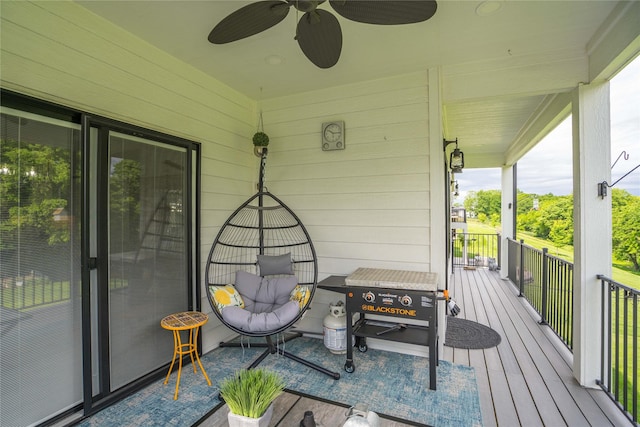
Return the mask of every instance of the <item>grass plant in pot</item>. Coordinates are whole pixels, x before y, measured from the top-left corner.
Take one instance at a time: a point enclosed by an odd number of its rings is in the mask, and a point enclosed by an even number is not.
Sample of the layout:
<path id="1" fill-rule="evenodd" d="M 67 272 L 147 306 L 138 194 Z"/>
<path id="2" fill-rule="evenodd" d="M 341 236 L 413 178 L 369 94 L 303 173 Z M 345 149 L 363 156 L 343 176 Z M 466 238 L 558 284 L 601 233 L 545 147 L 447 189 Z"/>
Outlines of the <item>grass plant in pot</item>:
<path id="1" fill-rule="evenodd" d="M 285 385 L 284 381 L 278 373 L 260 368 L 254 369 L 245 369 L 238 372 L 234 375 L 223 380 L 220 386 L 220 394 L 229 408 L 228 422 L 230 427 L 241 427 L 250 426 L 267 427 L 273 414 L 273 401 L 283 392 Z"/>

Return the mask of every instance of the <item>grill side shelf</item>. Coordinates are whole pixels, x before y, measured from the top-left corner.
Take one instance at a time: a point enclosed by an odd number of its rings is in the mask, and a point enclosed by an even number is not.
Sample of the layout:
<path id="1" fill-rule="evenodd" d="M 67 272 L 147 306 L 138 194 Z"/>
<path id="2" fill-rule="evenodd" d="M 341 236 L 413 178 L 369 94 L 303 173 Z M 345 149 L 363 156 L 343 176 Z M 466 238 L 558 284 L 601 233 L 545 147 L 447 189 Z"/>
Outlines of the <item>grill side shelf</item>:
<path id="1" fill-rule="evenodd" d="M 399 324 L 395 323 L 387 323 L 369 320 L 365 318 L 361 318 L 354 324 L 353 331 L 353 335 L 357 337 L 362 337 L 377 338 L 386 340 L 418 345 L 429 346 L 429 329 L 427 326 L 413 325 L 406 325 L 400 328 L 390 329 Z"/>

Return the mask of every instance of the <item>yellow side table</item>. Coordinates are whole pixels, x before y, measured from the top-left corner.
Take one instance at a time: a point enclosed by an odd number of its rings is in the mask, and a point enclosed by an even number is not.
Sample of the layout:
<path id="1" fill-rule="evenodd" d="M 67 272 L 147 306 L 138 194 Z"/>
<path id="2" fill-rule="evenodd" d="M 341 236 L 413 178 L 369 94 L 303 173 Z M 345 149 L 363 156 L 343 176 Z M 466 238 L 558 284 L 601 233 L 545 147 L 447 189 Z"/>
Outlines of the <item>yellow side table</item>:
<path id="1" fill-rule="evenodd" d="M 179 365 L 175 391 L 173 400 L 177 400 L 182 366 L 182 356 L 187 354 L 191 357 L 194 373 L 197 371 L 195 362 L 197 361 L 209 386 L 211 386 L 211 382 L 204 369 L 197 353 L 197 338 L 200 327 L 208 321 L 208 317 L 205 313 L 190 311 L 172 314 L 160 320 L 162 328 L 173 331 L 174 343 L 174 350 L 173 359 L 166 378 L 164 384 L 167 384 L 177 357 L 179 360 Z M 187 343 L 182 343 L 181 335 L 181 331 L 189 331 L 189 338 Z"/>

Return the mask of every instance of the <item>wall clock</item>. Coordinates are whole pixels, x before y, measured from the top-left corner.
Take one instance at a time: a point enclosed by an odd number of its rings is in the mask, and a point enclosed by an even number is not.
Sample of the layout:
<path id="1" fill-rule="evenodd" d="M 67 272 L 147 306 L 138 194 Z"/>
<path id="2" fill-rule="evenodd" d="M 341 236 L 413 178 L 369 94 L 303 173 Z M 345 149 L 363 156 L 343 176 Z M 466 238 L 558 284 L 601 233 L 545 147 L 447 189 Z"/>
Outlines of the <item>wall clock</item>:
<path id="1" fill-rule="evenodd" d="M 333 121 L 329 122 L 322 123 L 322 148 L 324 151 L 337 150 L 341 150 L 345 149 L 345 132 L 344 121 Z"/>

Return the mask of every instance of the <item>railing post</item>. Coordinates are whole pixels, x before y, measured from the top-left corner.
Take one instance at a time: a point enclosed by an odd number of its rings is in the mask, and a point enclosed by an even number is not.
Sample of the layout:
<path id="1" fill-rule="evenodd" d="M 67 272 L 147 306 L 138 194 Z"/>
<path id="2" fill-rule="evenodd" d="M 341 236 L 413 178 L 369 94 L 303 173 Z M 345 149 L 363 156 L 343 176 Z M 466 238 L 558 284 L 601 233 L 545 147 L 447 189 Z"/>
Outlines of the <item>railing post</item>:
<path id="1" fill-rule="evenodd" d="M 601 363 L 600 372 L 600 379 L 596 380 L 596 384 L 600 385 L 604 389 L 608 389 L 607 382 L 605 378 L 609 376 L 607 374 L 605 377 L 605 368 L 609 364 L 604 362 L 606 357 L 605 348 L 607 348 L 606 339 L 606 310 L 605 306 L 607 299 L 607 294 L 605 285 L 604 276 L 599 274 L 597 277 L 600 281 L 601 287 L 602 287 L 601 292 L 602 303 L 601 304 L 601 344 L 600 365 Z"/>
<path id="2" fill-rule="evenodd" d="M 633 359 L 632 370 L 635 379 L 633 383 L 632 398 L 633 403 L 631 413 L 634 420 L 638 421 L 639 417 L 638 410 L 639 401 L 638 394 L 638 364 L 638 309 L 637 311 L 638 303 L 638 294 L 633 294 L 633 303 L 632 334 L 632 361 Z"/>
<path id="3" fill-rule="evenodd" d="M 524 245 L 524 241 L 522 238 L 520 241 L 520 251 L 519 274 L 519 297 L 523 297 L 524 295 Z"/>
<path id="4" fill-rule="evenodd" d="M 451 230 L 450 232 L 451 240 L 451 270 L 452 274 L 455 274 L 455 265 L 456 267 L 455 258 L 456 237 L 456 233 L 455 230 Z"/>
<path id="5" fill-rule="evenodd" d="M 547 310 L 548 288 L 548 273 L 549 269 L 548 267 L 549 259 L 547 255 L 548 253 L 548 248 L 542 248 L 542 284 L 541 319 L 539 323 L 543 325 L 547 325 Z"/>
<path id="6" fill-rule="evenodd" d="M 501 239 L 501 234 L 499 233 L 497 233 L 497 256 L 496 263 L 499 271 L 501 268 L 501 246 L 502 242 Z"/>

